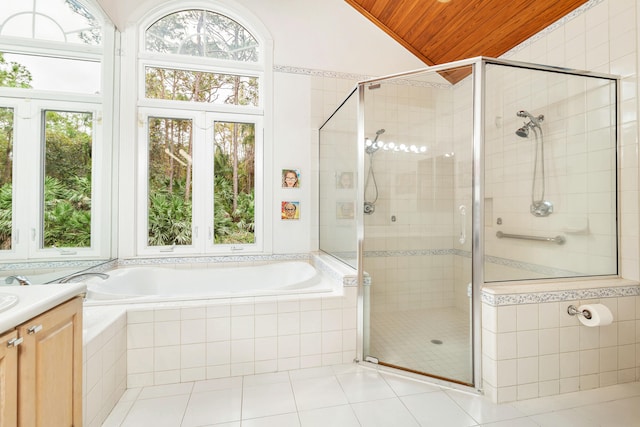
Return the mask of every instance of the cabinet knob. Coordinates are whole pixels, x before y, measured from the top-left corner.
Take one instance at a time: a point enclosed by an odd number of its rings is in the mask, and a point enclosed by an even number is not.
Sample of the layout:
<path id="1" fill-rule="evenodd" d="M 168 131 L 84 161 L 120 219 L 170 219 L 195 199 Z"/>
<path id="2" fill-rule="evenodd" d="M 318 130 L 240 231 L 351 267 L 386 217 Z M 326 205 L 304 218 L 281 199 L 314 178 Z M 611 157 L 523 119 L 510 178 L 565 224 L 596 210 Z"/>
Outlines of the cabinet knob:
<path id="1" fill-rule="evenodd" d="M 43 328 L 42 325 L 36 325 L 29 328 L 28 327 L 27 333 L 30 334 L 34 334 L 40 332 L 42 329 Z"/>
<path id="2" fill-rule="evenodd" d="M 7 342 L 7 347 L 11 348 L 12 347 L 16 347 L 22 343 L 23 342 L 23 338 L 13 338 Z"/>

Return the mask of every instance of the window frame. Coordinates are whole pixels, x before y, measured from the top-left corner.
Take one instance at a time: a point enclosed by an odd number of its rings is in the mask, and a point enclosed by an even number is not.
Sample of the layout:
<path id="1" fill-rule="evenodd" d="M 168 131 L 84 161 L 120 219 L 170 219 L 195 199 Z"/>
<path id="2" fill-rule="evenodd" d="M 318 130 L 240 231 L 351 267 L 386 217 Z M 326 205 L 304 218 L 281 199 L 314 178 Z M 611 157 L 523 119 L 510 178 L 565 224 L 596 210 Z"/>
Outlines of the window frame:
<path id="1" fill-rule="evenodd" d="M 0 105 L 15 108 L 14 136 L 12 238 L 14 242 L 11 250 L 0 251 L 0 256 L 7 260 L 22 261 L 97 259 L 111 258 L 117 242 L 113 241 L 113 226 L 118 222 L 114 215 L 118 206 L 113 204 L 112 190 L 119 181 L 112 166 L 114 125 L 118 109 L 116 88 L 119 82 L 115 69 L 118 59 L 115 54 L 118 41 L 114 26 L 92 0 L 79 0 L 99 23 L 103 35 L 100 45 L 93 45 L 9 36 L 0 36 L 0 52 L 70 59 L 100 63 L 100 93 L 94 94 L 35 89 L 0 87 Z M 91 112 L 94 116 L 92 144 L 91 247 L 85 248 L 41 248 L 44 227 L 42 206 L 44 178 L 44 110 Z"/>
<path id="2" fill-rule="evenodd" d="M 135 70 L 138 77 L 136 94 L 137 117 L 136 178 L 135 202 L 137 206 L 135 218 L 135 237 L 131 242 L 134 256 L 162 256 L 263 254 L 272 252 L 272 231 L 264 226 L 273 217 L 271 195 L 273 190 L 271 161 L 273 154 L 271 139 L 273 113 L 269 107 L 273 101 L 273 43 L 265 27 L 248 9 L 229 3 L 195 1 L 160 7 L 139 22 L 136 49 Z M 147 181 L 148 143 L 148 116 L 152 112 L 152 117 L 175 118 L 193 117 L 208 123 L 204 127 L 210 134 L 201 136 L 208 144 L 207 155 L 210 160 L 210 169 L 193 173 L 192 204 L 193 226 L 198 226 L 198 243 L 189 247 L 158 248 L 148 247 L 148 185 Z M 241 123 L 255 123 L 256 152 L 255 157 L 255 244 L 213 244 L 213 231 L 210 237 L 206 226 L 213 223 L 213 121 L 208 121 L 212 116 L 218 121 L 227 121 Z M 173 13 L 191 9 L 205 10 L 226 16 L 245 28 L 258 41 L 258 62 L 237 62 L 230 60 L 174 54 L 162 54 L 145 51 L 145 31 L 158 20 Z M 245 106 L 152 99 L 145 98 L 145 70 L 147 66 L 156 67 L 251 76 L 259 79 L 259 106 Z M 194 124 L 194 152 L 198 125 Z M 196 191 L 196 178 L 206 182 L 199 184 Z"/>
<path id="3" fill-rule="evenodd" d="M 0 106 L 14 108 L 14 139 L 12 223 L 12 249 L 0 252 L 5 259 L 31 259 L 98 258 L 109 252 L 110 246 L 110 227 L 104 225 L 108 223 L 109 182 L 111 177 L 104 173 L 109 167 L 109 145 L 104 143 L 101 104 L 96 103 L 35 99 L 14 99 L 10 101 L 0 98 Z M 87 247 L 42 248 L 43 241 L 44 221 L 43 203 L 44 199 L 44 111 L 62 111 L 85 112 L 93 114 L 92 148 L 91 246 Z"/>
<path id="4" fill-rule="evenodd" d="M 205 112 L 197 110 L 173 110 L 165 108 L 145 107 L 139 109 L 139 120 L 145 124 L 139 127 L 137 156 L 138 160 L 137 171 L 139 213 L 137 217 L 137 251 L 139 255 L 195 255 L 237 253 L 262 253 L 264 249 L 264 241 L 262 237 L 264 226 L 264 189 L 263 166 L 264 162 L 263 119 L 258 115 L 235 114 L 219 112 Z M 192 188 L 191 192 L 192 204 L 192 245 L 156 246 L 148 246 L 148 229 L 149 187 L 148 183 L 149 143 L 148 139 L 150 118 L 179 119 L 192 119 L 193 151 Z M 254 185 L 255 211 L 255 242 L 251 244 L 215 244 L 213 239 L 214 205 L 214 126 L 215 122 L 253 123 L 255 127 L 255 181 Z"/>

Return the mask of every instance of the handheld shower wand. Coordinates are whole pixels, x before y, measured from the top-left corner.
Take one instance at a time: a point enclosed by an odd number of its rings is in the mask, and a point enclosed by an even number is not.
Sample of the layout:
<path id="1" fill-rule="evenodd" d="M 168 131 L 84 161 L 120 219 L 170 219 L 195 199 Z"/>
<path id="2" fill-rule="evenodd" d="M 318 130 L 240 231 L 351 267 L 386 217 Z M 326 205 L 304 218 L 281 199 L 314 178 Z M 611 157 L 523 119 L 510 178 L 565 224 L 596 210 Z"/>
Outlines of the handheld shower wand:
<path id="1" fill-rule="evenodd" d="M 539 217 L 545 217 L 549 215 L 553 212 L 553 204 L 549 201 L 545 199 L 545 170 L 544 147 L 544 137 L 540 124 L 544 119 L 544 115 L 534 116 L 526 111 L 522 110 L 517 112 L 518 117 L 529 119 L 529 121 L 524 123 L 522 127 L 515 131 L 517 136 L 524 138 L 528 138 L 530 129 L 534 131 L 536 145 L 535 150 L 534 167 L 532 183 L 530 211 L 532 215 Z M 536 188 L 539 180 L 540 182 L 540 198 L 536 198 Z M 540 167 L 541 177 L 538 177 L 538 169 Z"/>
<path id="2" fill-rule="evenodd" d="M 379 138 L 385 131 L 385 129 L 380 129 L 376 132 L 376 136 L 372 142 L 368 137 L 365 141 L 365 151 L 369 156 L 369 167 L 365 184 L 365 195 L 364 210 L 365 214 L 373 214 L 375 210 L 375 204 L 379 195 L 378 188 L 373 167 L 373 154 L 383 146 L 382 142 L 378 143 Z M 374 188 L 374 197 L 372 201 L 367 201 L 366 196 L 367 190 L 369 186 L 369 180 L 372 180 Z"/>

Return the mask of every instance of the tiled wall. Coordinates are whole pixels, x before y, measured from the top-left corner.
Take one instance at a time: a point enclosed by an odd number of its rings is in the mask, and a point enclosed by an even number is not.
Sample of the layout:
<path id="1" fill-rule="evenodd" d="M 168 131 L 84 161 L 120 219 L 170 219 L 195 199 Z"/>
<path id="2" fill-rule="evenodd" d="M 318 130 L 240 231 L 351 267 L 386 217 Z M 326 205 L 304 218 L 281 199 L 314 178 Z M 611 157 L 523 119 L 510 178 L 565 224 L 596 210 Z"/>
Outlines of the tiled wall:
<path id="1" fill-rule="evenodd" d="M 567 393 L 640 380 L 640 285 L 632 281 L 596 279 L 591 281 L 539 284 L 522 284 L 506 287 L 499 285 L 487 288 L 483 294 L 482 338 L 483 388 L 486 395 L 499 403 Z M 590 327 L 582 325 L 576 316 L 571 316 L 566 312 L 569 305 L 579 306 L 586 303 L 602 303 L 612 311 L 614 322 L 608 326 Z"/>
<path id="2" fill-rule="evenodd" d="M 405 251 L 374 253 L 368 255 L 365 259 L 365 269 L 372 279 L 371 294 L 371 308 L 374 313 L 413 310 L 423 310 L 432 308 L 451 307 L 455 305 L 454 288 L 453 252 L 444 250 L 438 251 L 428 251 Z"/>
<path id="3" fill-rule="evenodd" d="M 351 362 L 356 357 L 356 287 L 344 287 L 344 295 L 318 297 L 296 296 L 241 298 L 224 299 L 208 303 L 187 304 L 180 306 L 133 307 L 128 310 L 127 325 L 127 386 L 134 387 L 190 381 L 304 368 Z"/>
<path id="4" fill-rule="evenodd" d="M 538 264 L 569 272 L 568 276 L 616 274 L 616 184 L 615 88 L 610 80 L 491 65 L 487 69 L 487 93 L 485 135 L 485 252 L 490 255 Z M 561 236 L 565 244 L 527 244 L 515 239 L 497 239 L 496 231 L 515 234 L 552 237 Z M 536 117 L 544 115 L 539 127 L 530 131 L 528 138 L 519 137 L 514 132 L 529 120 L 516 116 L 519 110 L 526 110 Z M 528 212 L 534 198 L 551 202 L 554 210 L 549 216 L 537 217 Z M 530 276 L 502 277 L 489 271 L 484 275 L 487 281 L 526 279 Z"/>
<path id="5" fill-rule="evenodd" d="M 96 307 L 88 310 L 98 310 L 92 318 L 85 322 L 85 327 L 97 329 L 85 332 L 83 359 L 83 411 L 84 427 L 100 427 L 126 389 L 126 312 L 123 308 L 113 307 Z M 85 318 L 90 317 L 85 314 Z"/>

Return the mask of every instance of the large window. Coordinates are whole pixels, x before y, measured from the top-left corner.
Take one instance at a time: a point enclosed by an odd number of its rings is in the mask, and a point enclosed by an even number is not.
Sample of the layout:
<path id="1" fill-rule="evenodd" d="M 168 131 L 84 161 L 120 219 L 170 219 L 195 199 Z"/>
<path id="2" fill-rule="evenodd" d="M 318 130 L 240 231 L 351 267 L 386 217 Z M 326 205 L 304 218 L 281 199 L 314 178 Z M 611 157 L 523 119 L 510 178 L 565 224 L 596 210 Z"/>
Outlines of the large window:
<path id="1" fill-rule="evenodd" d="M 55 259 L 61 257 L 104 258 L 110 256 L 110 224 L 107 204 L 110 197 L 110 134 L 110 112 L 105 113 L 103 94 L 114 89 L 102 82 L 110 80 L 105 73 L 114 60 L 105 53 L 106 46 L 113 46 L 113 33 L 103 31 L 106 24 L 89 0 L 6 0 L 0 10 L 0 252 L 3 258 L 16 260 Z"/>
<path id="2" fill-rule="evenodd" d="M 222 14 L 204 10 L 184 10 L 166 14 L 146 28 L 140 54 L 139 68 L 144 79 L 140 93 L 139 111 L 144 118 L 145 128 L 139 137 L 139 167 L 146 172 L 138 187 L 147 196 L 137 201 L 145 204 L 138 218 L 138 254 L 156 253 L 195 254 L 246 251 L 259 252 L 264 249 L 262 236 L 263 210 L 262 162 L 263 154 L 263 100 L 264 62 L 257 39 L 238 21 Z"/>

